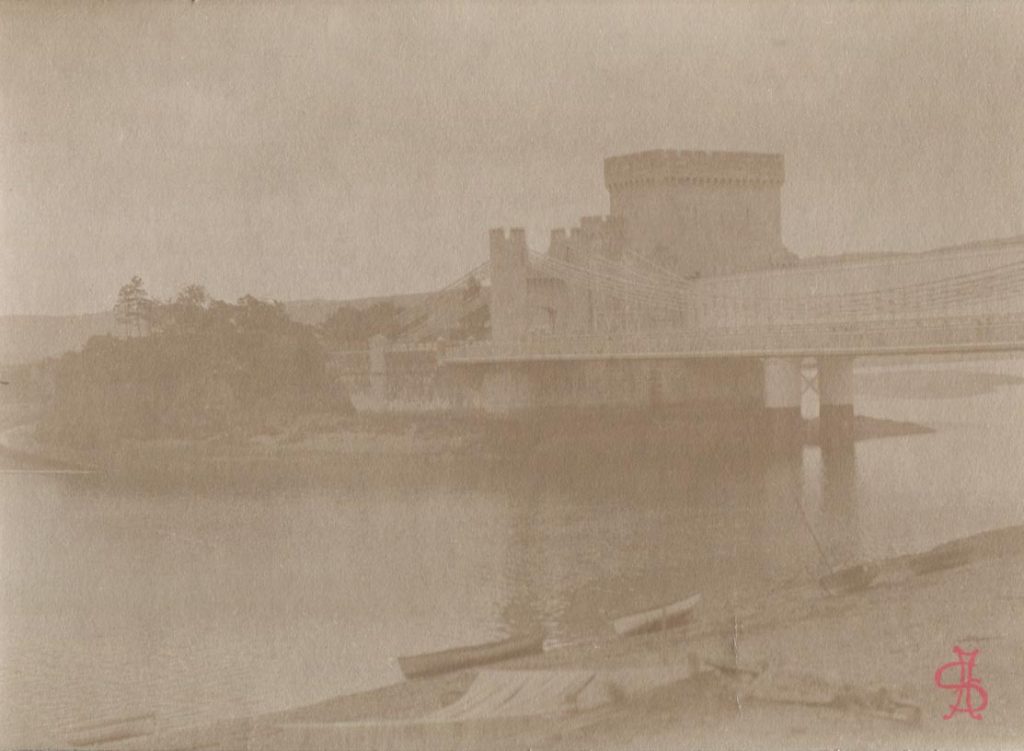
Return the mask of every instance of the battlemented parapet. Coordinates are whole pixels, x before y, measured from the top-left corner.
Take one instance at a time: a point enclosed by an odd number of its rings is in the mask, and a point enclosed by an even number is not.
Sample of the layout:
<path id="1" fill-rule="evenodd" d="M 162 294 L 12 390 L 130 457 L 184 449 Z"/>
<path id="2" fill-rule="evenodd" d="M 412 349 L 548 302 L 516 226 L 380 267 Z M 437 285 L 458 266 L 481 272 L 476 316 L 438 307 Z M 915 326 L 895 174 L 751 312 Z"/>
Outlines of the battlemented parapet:
<path id="1" fill-rule="evenodd" d="M 525 236 L 525 230 L 521 228 L 511 228 L 507 234 L 503 228 L 490 229 L 490 254 L 491 262 L 508 266 L 522 265 L 527 263 L 528 253 Z"/>
<path id="2" fill-rule="evenodd" d="M 670 272 L 687 276 L 702 276 L 770 267 L 787 256 L 781 240 L 781 188 L 784 181 L 783 155 L 735 152 L 671 151 L 661 149 L 605 159 L 605 182 L 610 194 L 610 213 L 622 222 L 624 247 Z"/>
<path id="3" fill-rule="evenodd" d="M 784 159 L 782 155 L 745 152 L 722 152 L 655 150 L 625 155 L 605 159 L 604 171 L 606 187 L 611 191 L 638 185 L 653 185 L 661 183 L 690 182 L 723 183 L 727 182 L 780 184 L 784 183 Z"/>
<path id="4" fill-rule="evenodd" d="M 623 235 L 623 224 L 619 218 L 611 216 L 589 216 L 580 218 L 579 226 L 571 228 L 568 233 L 564 228 L 551 229 L 551 237 L 548 251 L 548 255 L 554 258 L 576 264 L 585 266 L 593 254 L 616 259 L 621 256 Z"/>

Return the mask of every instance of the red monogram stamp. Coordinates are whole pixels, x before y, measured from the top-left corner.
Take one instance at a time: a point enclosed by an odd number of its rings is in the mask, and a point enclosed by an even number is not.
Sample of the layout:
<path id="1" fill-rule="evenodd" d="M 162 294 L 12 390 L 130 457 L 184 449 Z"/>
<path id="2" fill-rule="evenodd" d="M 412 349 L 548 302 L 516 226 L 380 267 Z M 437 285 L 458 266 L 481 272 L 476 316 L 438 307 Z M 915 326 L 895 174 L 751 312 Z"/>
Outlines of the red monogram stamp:
<path id="1" fill-rule="evenodd" d="M 983 719 L 981 713 L 988 705 L 988 693 L 982 686 L 980 679 L 972 674 L 979 650 L 966 652 L 956 645 L 953 650 L 959 659 L 942 665 L 935 671 L 934 682 L 938 688 L 958 691 L 955 703 L 950 705 L 950 711 L 942 717 L 947 720 L 959 713 L 965 713 L 975 720 Z M 943 682 L 944 672 L 959 668 L 958 680 L 951 683 Z M 978 698 L 975 702 L 975 692 Z"/>

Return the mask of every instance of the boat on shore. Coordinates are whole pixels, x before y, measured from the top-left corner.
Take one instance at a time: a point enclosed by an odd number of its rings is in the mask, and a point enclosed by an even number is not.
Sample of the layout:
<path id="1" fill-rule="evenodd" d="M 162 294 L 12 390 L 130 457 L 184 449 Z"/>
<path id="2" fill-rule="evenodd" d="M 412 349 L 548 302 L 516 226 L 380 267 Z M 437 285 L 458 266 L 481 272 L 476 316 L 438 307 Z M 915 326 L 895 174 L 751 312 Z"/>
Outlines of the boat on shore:
<path id="1" fill-rule="evenodd" d="M 666 630 L 683 624 L 690 618 L 694 610 L 701 601 L 701 595 L 698 593 L 679 601 L 656 608 L 614 619 L 612 623 L 614 629 L 619 636 L 626 636 Z"/>
<path id="2" fill-rule="evenodd" d="M 833 572 L 819 579 L 819 584 L 831 594 L 840 594 L 867 589 L 879 574 L 879 567 L 871 562 L 852 566 Z"/>
<path id="3" fill-rule="evenodd" d="M 931 549 L 925 552 L 909 557 L 909 568 L 917 575 L 922 575 L 966 565 L 970 562 L 971 558 L 969 551 L 960 541 L 955 541 Z"/>
<path id="4" fill-rule="evenodd" d="M 122 743 L 130 739 L 136 739 L 154 734 L 156 730 L 156 717 L 155 712 L 137 716 L 96 721 L 92 723 L 80 725 L 70 730 L 64 741 L 72 748 L 86 748 L 103 744 Z"/>
<path id="5" fill-rule="evenodd" d="M 509 638 L 504 640 L 412 656 L 399 657 L 398 662 L 403 674 L 408 678 L 436 675 L 466 668 L 489 664 L 521 656 L 542 653 L 544 641 L 543 634 Z"/>

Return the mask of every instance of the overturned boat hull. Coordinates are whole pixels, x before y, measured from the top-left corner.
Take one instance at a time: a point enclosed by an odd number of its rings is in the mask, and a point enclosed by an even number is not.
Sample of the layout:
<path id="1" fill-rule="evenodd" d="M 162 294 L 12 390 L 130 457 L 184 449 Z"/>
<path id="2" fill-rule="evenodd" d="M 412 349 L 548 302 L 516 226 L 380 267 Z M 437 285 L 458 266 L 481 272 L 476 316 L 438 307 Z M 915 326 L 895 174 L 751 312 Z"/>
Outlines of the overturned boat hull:
<path id="1" fill-rule="evenodd" d="M 403 674 L 408 678 L 440 674 L 466 668 L 493 663 L 521 656 L 543 652 L 544 636 L 526 636 L 512 638 L 501 641 L 452 649 L 419 655 L 399 657 L 398 662 Z"/>
<path id="2" fill-rule="evenodd" d="M 624 636 L 647 633 L 664 630 L 681 625 L 691 617 L 694 610 L 701 600 L 701 595 L 697 593 L 687 598 L 661 607 L 615 619 L 612 623 L 617 635 Z"/>
<path id="3" fill-rule="evenodd" d="M 879 566 L 872 564 L 858 564 L 832 573 L 819 579 L 819 584 L 831 594 L 840 594 L 867 589 L 879 575 Z"/>

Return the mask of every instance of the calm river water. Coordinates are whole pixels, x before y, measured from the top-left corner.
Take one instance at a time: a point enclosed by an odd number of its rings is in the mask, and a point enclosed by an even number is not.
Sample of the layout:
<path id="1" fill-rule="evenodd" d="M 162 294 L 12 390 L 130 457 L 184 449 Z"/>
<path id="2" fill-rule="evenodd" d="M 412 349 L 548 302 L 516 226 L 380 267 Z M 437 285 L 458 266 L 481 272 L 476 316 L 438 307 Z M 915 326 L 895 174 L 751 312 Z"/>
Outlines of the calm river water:
<path id="1" fill-rule="evenodd" d="M 310 483 L 264 491 L 176 487 L 130 489 L 98 476 L 0 473 L 0 745 L 42 745 L 59 740 L 67 729 L 88 722 L 154 713 L 159 727 L 171 728 L 313 701 L 398 680 L 395 656 L 494 638 L 541 624 L 554 642 L 606 635 L 608 618 L 701 590 L 709 607 L 727 607 L 747 592 L 785 585 L 858 560 L 923 549 L 952 538 L 1011 524 L 1024 524 L 1024 386 L 992 385 L 927 400 L 918 385 L 931 372 L 1024 374 L 1024 361 L 918 367 L 894 384 L 869 371 L 857 405 L 860 414 L 924 423 L 936 433 L 866 441 L 836 457 L 809 446 L 795 459 L 755 460 L 715 445 L 695 446 L 678 454 L 640 445 L 597 462 L 577 456 L 526 456 L 494 472 L 450 473 L 428 482 Z"/>

